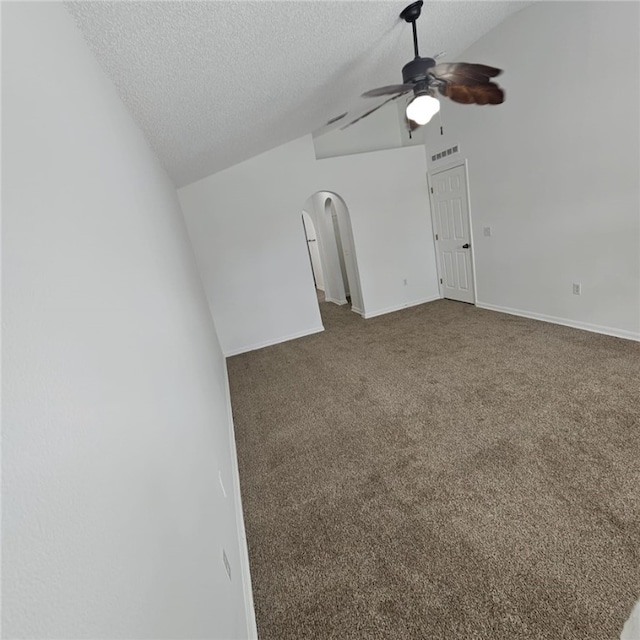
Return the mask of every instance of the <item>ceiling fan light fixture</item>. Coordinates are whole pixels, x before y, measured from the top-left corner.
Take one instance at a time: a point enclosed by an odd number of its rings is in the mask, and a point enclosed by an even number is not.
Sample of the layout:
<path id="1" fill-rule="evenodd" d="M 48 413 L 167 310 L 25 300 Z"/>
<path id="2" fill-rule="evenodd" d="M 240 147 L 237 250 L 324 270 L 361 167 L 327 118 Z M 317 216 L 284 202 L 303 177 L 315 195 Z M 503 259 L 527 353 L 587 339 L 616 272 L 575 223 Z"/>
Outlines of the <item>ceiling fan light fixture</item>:
<path id="1" fill-rule="evenodd" d="M 440 109 L 440 101 L 428 94 L 417 94 L 408 105 L 406 109 L 406 117 L 419 125 L 426 125 L 431 119 Z"/>

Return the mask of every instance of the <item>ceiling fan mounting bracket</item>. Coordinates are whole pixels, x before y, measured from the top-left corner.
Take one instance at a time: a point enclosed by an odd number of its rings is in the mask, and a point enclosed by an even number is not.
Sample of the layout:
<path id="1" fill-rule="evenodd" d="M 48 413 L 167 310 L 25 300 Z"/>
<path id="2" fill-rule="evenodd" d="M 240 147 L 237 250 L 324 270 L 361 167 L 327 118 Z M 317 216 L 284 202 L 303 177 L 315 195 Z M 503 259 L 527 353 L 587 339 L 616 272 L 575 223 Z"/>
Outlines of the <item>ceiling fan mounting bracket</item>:
<path id="1" fill-rule="evenodd" d="M 400 17 L 404 20 L 409 23 L 415 22 L 421 14 L 421 9 L 423 5 L 423 0 L 418 0 L 409 5 L 400 13 Z"/>

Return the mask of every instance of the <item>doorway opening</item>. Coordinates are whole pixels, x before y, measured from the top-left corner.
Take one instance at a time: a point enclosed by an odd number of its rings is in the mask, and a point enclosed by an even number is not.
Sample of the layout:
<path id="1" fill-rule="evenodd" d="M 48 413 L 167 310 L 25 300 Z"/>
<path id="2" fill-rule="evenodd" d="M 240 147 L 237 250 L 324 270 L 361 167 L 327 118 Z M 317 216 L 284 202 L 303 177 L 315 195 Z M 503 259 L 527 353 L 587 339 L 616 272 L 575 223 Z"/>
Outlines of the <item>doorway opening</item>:
<path id="1" fill-rule="evenodd" d="M 364 311 L 361 287 L 350 215 L 347 205 L 339 195 L 328 191 L 321 191 L 312 195 L 305 203 L 302 216 L 314 283 L 319 301 L 348 306 L 354 312 L 363 315 Z"/>

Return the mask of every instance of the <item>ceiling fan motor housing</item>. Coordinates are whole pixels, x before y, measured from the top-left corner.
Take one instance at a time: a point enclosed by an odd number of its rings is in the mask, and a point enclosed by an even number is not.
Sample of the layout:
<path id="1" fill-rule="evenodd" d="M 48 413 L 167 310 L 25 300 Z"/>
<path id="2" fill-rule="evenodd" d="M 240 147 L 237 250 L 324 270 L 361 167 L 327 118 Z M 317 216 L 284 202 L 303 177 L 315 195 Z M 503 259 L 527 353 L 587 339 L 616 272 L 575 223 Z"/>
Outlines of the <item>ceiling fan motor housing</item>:
<path id="1" fill-rule="evenodd" d="M 406 84 L 416 83 L 429 79 L 428 72 L 429 69 L 435 66 L 436 62 L 433 58 L 428 58 L 416 57 L 404 66 L 402 70 L 403 82 Z"/>

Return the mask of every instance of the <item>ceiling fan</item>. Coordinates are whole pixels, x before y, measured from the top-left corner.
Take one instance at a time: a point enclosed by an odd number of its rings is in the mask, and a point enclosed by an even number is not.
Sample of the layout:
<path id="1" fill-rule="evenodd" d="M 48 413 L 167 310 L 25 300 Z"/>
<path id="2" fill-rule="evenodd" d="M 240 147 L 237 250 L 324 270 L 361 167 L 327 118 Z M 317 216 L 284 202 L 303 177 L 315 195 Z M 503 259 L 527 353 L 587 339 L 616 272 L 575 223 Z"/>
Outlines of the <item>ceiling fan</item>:
<path id="1" fill-rule="evenodd" d="M 427 123 L 440 110 L 440 102 L 435 96 L 436 91 L 455 102 L 463 104 L 501 104 L 504 100 L 504 91 L 491 79 L 500 74 L 502 70 L 491 66 L 461 62 L 437 64 L 435 59 L 419 56 L 416 22 L 421 13 L 424 0 L 417 0 L 405 8 L 400 14 L 401 18 L 412 25 L 415 58 L 402 67 L 403 84 L 385 86 L 365 92 L 361 97 L 372 97 L 391 96 L 380 104 L 342 127 L 343 130 L 373 113 L 386 104 L 411 92 L 413 96 L 406 109 L 406 119 L 410 132 Z M 327 125 L 333 124 L 346 116 L 348 112 L 328 121 Z"/>

